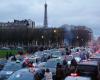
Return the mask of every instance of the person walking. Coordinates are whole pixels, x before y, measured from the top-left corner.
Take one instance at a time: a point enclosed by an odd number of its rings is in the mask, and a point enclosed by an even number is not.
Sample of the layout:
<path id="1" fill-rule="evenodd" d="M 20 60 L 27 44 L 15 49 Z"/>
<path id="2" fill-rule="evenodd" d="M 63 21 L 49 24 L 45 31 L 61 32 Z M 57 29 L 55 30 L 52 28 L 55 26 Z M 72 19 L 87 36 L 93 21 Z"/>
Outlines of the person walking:
<path id="1" fill-rule="evenodd" d="M 52 77 L 52 71 L 51 73 L 49 69 L 46 69 L 45 74 L 45 80 L 53 80 Z"/>
<path id="2" fill-rule="evenodd" d="M 77 67 L 77 62 L 74 57 L 71 61 L 70 69 L 70 73 L 74 73 Z"/>
<path id="3" fill-rule="evenodd" d="M 100 61 L 98 61 L 98 70 L 97 79 L 100 80 Z"/>
<path id="4" fill-rule="evenodd" d="M 63 60 L 63 64 L 62 67 L 64 75 L 64 79 L 68 74 L 68 70 L 69 71 L 68 67 L 67 62 L 66 60 Z"/>
<path id="5" fill-rule="evenodd" d="M 61 64 L 57 66 L 56 71 L 56 80 L 63 80 L 64 76 L 64 71 L 63 73 L 62 65 Z"/>

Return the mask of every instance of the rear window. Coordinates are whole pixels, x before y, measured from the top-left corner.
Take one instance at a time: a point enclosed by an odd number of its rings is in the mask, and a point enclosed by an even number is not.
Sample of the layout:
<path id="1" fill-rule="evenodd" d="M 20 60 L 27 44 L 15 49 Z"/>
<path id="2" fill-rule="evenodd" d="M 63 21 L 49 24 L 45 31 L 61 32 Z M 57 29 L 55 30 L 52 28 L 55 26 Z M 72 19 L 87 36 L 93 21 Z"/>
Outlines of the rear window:
<path id="1" fill-rule="evenodd" d="M 87 65 L 78 65 L 77 70 L 80 72 L 96 72 L 97 70 L 97 66 Z"/>

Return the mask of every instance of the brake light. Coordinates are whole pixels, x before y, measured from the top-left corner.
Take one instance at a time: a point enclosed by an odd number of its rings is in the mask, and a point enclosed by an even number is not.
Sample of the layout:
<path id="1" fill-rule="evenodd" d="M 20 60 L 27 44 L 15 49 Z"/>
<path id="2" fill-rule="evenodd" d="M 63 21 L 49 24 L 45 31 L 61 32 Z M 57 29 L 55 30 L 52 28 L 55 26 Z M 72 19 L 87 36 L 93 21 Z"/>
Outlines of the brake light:
<path id="1" fill-rule="evenodd" d="M 71 76 L 76 77 L 79 75 L 76 73 L 71 73 Z"/>

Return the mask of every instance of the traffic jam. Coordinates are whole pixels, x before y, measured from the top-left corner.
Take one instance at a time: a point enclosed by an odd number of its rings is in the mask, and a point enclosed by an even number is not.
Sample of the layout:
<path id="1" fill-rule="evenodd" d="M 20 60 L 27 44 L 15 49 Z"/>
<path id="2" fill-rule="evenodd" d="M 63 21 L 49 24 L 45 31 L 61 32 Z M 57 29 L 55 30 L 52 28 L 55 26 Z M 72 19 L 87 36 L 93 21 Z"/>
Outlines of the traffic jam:
<path id="1" fill-rule="evenodd" d="M 9 57 L 8 57 L 7 61 L 6 59 L 1 59 L 0 62 L 0 80 L 100 80 L 100 50 L 96 51 L 90 48 L 79 47 L 73 48 L 74 47 L 70 48 L 66 48 L 50 49 L 49 49 L 41 51 L 37 51 L 33 53 L 25 53 L 21 52 L 21 51 L 16 54 Z"/>

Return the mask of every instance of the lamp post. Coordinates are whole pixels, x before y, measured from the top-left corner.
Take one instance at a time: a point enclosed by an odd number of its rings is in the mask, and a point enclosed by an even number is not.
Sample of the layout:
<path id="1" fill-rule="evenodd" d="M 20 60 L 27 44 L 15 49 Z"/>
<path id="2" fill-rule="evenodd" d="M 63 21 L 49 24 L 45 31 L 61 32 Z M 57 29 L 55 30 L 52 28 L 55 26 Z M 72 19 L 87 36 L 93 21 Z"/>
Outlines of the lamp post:
<path id="1" fill-rule="evenodd" d="M 55 33 L 58 31 L 54 30 L 54 34 Z"/>
<path id="2" fill-rule="evenodd" d="M 44 37 L 42 34 L 41 38 L 43 39 Z"/>
<path id="3" fill-rule="evenodd" d="M 42 34 L 41 39 L 42 37 L 42 43 L 44 46 L 44 36 Z"/>
<path id="4" fill-rule="evenodd" d="M 79 41 L 78 43 L 79 36 L 76 37 L 77 41 L 77 46 L 79 46 Z"/>
<path id="5" fill-rule="evenodd" d="M 82 46 L 84 46 L 83 40 L 84 41 L 82 37 L 81 42 Z"/>
<path id="6" fill-rule="evenodd" d="M 57 48 L 58 46 L 58 33 L 56 29 L 54 29 L 53 33 L 54 32 L 55 41 Z"/>

